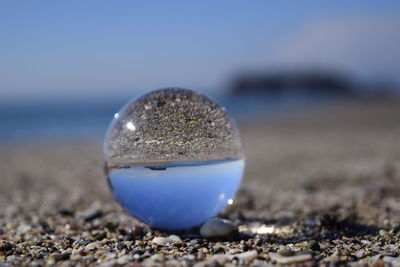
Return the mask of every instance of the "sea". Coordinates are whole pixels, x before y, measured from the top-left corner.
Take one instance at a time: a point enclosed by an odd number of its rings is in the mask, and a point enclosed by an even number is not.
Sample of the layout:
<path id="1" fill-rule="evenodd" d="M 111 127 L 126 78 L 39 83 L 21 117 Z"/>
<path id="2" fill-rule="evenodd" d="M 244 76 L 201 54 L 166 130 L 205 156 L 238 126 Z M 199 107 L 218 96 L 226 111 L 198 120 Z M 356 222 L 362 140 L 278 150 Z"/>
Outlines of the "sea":
<path id="1" fill-rule="evenodd" d="M 22 103 L 4 103 L 0 104 L 0 142 L 19 142 L 64 140 L 80 138 L 98 139 L 102 139 L 110 122 L 117 111 L 131 99 L 103 99 L 87 101 L 75 100 L 77 101 L 46 101 L 41 103 L 25 101 Z M 326 103 L 331 102 L 331 98 L 322 96 L 298 95 L 291 95 L 282 96 L 260 95 L 225 96 L 214 96 L 213 98 L 226 108 L 231 117 L 239 121 L 257 119 L 261 116 L 272 116 L 284 112 L 294 112 Z"/>

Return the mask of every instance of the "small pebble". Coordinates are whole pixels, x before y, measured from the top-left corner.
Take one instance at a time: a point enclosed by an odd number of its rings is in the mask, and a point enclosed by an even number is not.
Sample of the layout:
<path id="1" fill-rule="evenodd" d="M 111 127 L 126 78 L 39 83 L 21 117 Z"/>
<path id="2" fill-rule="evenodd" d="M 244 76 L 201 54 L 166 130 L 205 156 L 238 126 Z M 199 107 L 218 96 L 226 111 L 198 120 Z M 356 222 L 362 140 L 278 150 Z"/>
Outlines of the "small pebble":
<path id="1" fill-rule="evenodd" d="M 127 233 L 136 238 L 139 237 L 141 237 L 143 235 L 143 231 L 142 227 L 141 227 L 137 225 L 133 225 L 132 227 L 128 228 Z"/>
<path id="2" fill-rule="evenodd" d="M 321 251 L 321 248 L 318 242 L 314 240 L 310 241 L 308 246 L 310 250 L 311 249 L 313 251 Z"/>
<path id="3" fill-rule="evenodd" d="M 90 244 L 86 245 L 85 249 L 89 250 L 93 250 L 97 248 L 97 244 L 95 242 L 91 242 L 93 243 L 88 243 Z"/>
<path id="4" fill-rule="evenodd" d="M 173 235 L 171 235 L 167 237 L 155 237 L 153 240 L 153 242 L 160 245 L 164 245 L 177 242 L 181 242 L 182 241 L 179 236 Z"/>
<path id="5" fill-rule="evenodd" d="M 128 255 L 124 255 L 117 259 L 117 264 L 123 265 L 128 263 L 130 261 L 131 257 Z"/>
<path id="6" fill-rule="evenodd" d="M 0 251 L 6 251 L 11 250 L 15 247 L 13 245 L 7 242 L 4 242 L 0 243 Z"/>
<path id="7" fill-rule="evenodd" d="M 70 258 L 70 254 L 68 253 L 58 253 L 60 254 L 55 254 L 53 255 L 56 262 L 57 261 L 61 261 L 68 260 Z"/>
<path id="8" fill-rule="evenodd" d="M 63 216 L 72 216 L 74 215 L 74 211 L 73 210 L 66 207 L 59 207 L 57 211 Z"/>
<path id="9" fill-rule="evenodd" d="M 101 232 L 97 234 L 94 236 L 94 239 L 99 240 L 101 240 L 107 237 L 107 234 L 105 232 Z"/>
<path id="10" fill-rule="evenodd" d="M 77 217 L 82 218 L 86 221 L 91 221 L 102 216 L 103 215 L 101 211 L 100 211 L 98 207 L 91 207 L 85 210 L 81 211 L 80 210 L 77 214 L 76 213 Z"/>
<path id="11" fill-rule="evenodd" d="M 127 245 L 123 244 L 118 244 L 117 247 L 118 250 L 122 250 L 127 248 Z"/>
<path id="12" fill-rule="evenodd" d="M 389 235 L 387 231 L 383 229 L 379 230 L 379 235 L 382 236 L 388 236 Z"/>
<path id="13" fill-rule="evenodd" d="M 258 252 L 256 250 L 252 250 L 250 251 L 245 252 L 238 254 L 229 254 L 215 255 L 202 262 L 200 262 L 194 265 L 194 267 L 219 266 L 224 265 L 229 261 L 236 259 L 243 261 L 251 262 L 253 260 L 258 256 Z"/>
<path id="14" fill-rule="evenodd" d="M 308 261 L 312 260 L 312 256 L 308 254 L 303 254 L 291 256 L 282 256 L 277 253 L 270 253 L 268 254 L 272 261 L 273 261 L 279 264 L 293 264 Z"/>
<path id="15" fill-rule="evenodd" d="M 145 251 L 138 249 L 137 250 L 133 250 L 132 253 L 132 255 L 139 254 L 137 255 L 142 255 L 146 252 Z"/>
<path id="16" fill-rule="evenodd" d="M 220 237 L 226 236 L 230 234 L 236 229 L 235 225 L 231 221 L 223 219 L 218 218 L 214 218 L 207 221 L 202 225 L 200 229 L 200 233 L 202 236 L 207 238 Z"/>
<path id="17" fill-rule="evenodd" d="M 281 246 L 277 252 L 278 254 L 282 256 L 287 257 L 295 255 L 295 251 L 292 250 L 288 248 L 286 248 L 282 246 L 282 248 Z"/>
<path id="18" fill-rule="evenodd" d="M 198 252 L 198 249 L 194 247 L 190 246 L 187 251 L 189 252 L 187 253 L 194 254 Z"/>

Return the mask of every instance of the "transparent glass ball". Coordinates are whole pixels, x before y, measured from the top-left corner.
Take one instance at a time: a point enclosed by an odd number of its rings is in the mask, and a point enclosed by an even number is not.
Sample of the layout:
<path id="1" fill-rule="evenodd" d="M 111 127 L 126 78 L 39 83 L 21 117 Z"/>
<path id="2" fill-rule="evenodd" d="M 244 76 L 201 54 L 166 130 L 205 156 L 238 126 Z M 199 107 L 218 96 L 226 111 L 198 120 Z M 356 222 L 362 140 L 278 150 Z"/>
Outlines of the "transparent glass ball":
<path id="1" fill-rule="evenodd" d="M 130 101 L 115 115 L 108 129 L 104 143 L 104 155 L 109 184 L 116 199 L 132 216 L 156 228 L 168 230 L 178 230 L 196 226 L 216 215 L 226 206 L 233 203 L 233 197 L 240 184 L 244 168 L 244 160 L 239 132 L 236 126 L 223 107 L 204 95 L 191 90 L 176 88 L 168 88 L 151 92 Z"/>

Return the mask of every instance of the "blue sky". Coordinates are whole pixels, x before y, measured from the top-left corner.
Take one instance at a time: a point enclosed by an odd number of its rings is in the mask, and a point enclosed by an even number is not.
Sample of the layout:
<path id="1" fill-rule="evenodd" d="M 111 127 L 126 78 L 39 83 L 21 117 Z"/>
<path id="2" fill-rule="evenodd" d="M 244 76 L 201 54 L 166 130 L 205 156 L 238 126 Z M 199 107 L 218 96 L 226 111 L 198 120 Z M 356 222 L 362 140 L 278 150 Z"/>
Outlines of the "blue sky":
<path id="1" fill-rule="evenodd" d="M 102 1 L 1 1 L 0 6 L 0 101 L 17 101 L 21 98 L 39 102 L 44 99 L 105 98 L 120 96 L 132 96 L 136 93 L 167 86 L 179 86 L 214 92 L 228 87 L 231 77 L 240 71 L 279 68 L 284 69 L 310 67 L 334 67 L 367 79 L 382 78 L 400 81 L 400 1 L 394 1 L 274 1 Z"/>

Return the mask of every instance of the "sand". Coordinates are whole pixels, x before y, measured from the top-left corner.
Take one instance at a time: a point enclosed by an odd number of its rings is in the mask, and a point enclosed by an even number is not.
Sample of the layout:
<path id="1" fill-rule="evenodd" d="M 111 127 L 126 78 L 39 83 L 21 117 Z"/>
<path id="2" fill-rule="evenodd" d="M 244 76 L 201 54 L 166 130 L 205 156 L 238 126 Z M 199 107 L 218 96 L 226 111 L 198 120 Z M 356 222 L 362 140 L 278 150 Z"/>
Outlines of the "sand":
<path id="1" fill-rule="evenodd" d="M 309 107 L 299 112 L 287 112 L 239 122 L 246 155 L 246 170 L 244 180 L 233 204 L 220 215 L 231 220 L 238 226 L 238 231 L 226 237 L 215 240 L 204 239 L 198 233 L 198 229 L 176 233 L 183 241 L 164 245 L 153 243 L 154 238 L 172 234 L 152 229 L 127 215 L 114 200 L 109 190 L 103 170 L 101 140 L 56 140 L 40 142 L 25 141 L 11 144 L 0 144 L 0 265 L 81 264 L 125 265 L 178 264 L 189 266 L 195 264 L 227 264 L 263 266 L 270 263 L 353 264 L 400 265 L 400 124 L 400 102 L 385 100 L 370 100 Z"/>

